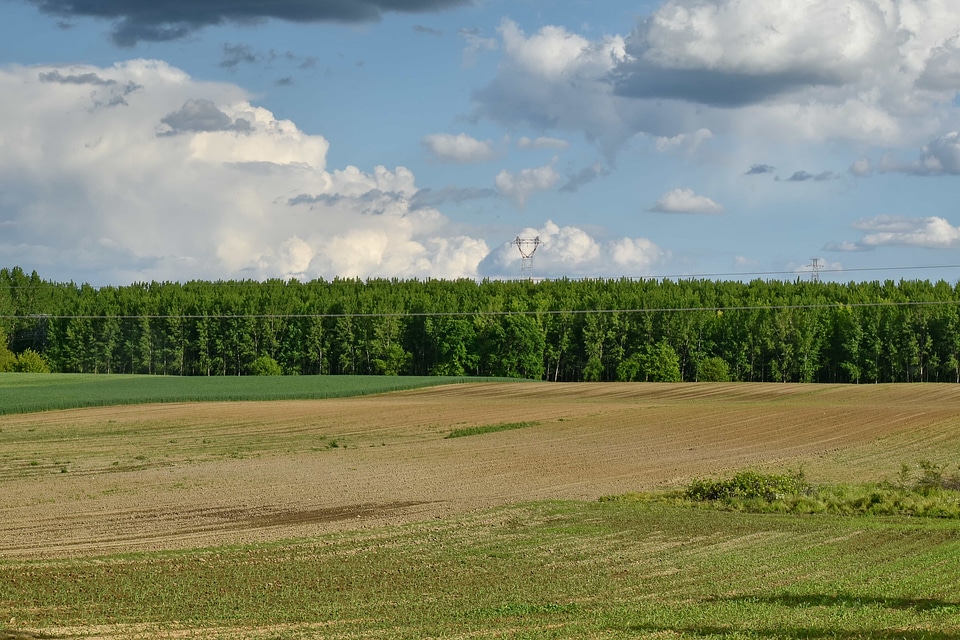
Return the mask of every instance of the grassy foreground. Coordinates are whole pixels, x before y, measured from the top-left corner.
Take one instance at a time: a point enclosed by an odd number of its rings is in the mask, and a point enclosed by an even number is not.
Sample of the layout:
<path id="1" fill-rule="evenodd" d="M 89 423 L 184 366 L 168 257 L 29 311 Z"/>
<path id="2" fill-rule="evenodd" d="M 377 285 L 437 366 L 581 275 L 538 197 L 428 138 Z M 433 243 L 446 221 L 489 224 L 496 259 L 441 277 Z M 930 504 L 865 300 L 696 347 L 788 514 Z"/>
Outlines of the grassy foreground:
<path id="1" fill-rule="evenodd" d="M 98 406 L 171 402 L 316 399 L 354 396 L 466 382 L 478 382 L 490 379 L 434 376 L 276 376 L 184 377 L 174 376 L 0 373 L 0 415 L 17 413 Z"/>
<path id="2" fill-rule="evenodd" d="M 68 560 L 0 562 L 0 639 L 97 637 L 310 638 L 373 638 L 479 637 L 488 638 L 801 638 L 955 640 L 960 636 L 960 529 L 955 522 L 930 519 L 755 514 L 697 510 L 666 505 L 617 502 L 554 502 L 517 505 L 461 518 L 263 545 Z"/>

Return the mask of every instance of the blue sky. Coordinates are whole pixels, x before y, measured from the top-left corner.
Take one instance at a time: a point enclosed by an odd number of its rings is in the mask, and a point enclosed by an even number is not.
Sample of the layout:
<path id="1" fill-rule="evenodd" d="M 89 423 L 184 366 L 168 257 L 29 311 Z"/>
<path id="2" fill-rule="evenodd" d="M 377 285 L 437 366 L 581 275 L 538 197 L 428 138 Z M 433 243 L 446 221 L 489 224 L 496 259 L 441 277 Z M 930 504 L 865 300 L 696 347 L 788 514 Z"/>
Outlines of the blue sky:
<path id="1" fill-rule="evenodd" d="M 103 285 L 148 280 L 296 277 L 513 278 L 521 274 L 515 237 L 541 237 L 533 269 L 537 277 L 807 277 L 816 258 L 823 278 L 837 281 L 913 278 L 957 280 L 960 275 L 960 221 L 957 199 L 960 164 L 960 16 L 952 0 L 672 0 L 646 2 L 550 0 L 251 0 L 245 3 L 108 0 L 0 0 L 0 265 L 36 269 L 43 277 Z"/>

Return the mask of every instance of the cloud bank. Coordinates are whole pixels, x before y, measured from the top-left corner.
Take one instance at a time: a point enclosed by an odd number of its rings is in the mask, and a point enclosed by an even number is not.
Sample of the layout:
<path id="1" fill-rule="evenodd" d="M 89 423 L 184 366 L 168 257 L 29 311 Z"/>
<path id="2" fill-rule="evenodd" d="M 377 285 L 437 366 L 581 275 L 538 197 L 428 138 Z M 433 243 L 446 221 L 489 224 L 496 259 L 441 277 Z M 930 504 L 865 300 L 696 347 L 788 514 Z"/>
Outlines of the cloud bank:
<path id="1" fill-rule="evenodd" d="M 203 278 L 344 277 L 473 278 L 498 275 L 500 269 L 482 229 L 452 222 L 439 209 L 442 205 L 502 195 L 521 205 L 536 192 L 554 187 L 561 177 L 551 165 L 498 175 L 495 187 L 419 188 L 412 172 L 404 167 L 327 167 L 329 141 L 250 103 L 248 94 L 233 84 L 198 81 L 163 61 L 133 60 L 108 67 L 0 67 L 0 252 L 8 262 L 35 265 L 49 277 L 88 280 L 91 273 L 102 283 Z M 576 276 L 602 271 L 619 275 L 621 266 L 650 266 L 663 255 L 644 239 L 622 239 L 616 252 L 584 253 L 583 247 L 598 243 L 575 226 L 556 231 L 549 264 L 558 269 L 541 275 Z M 504 269 L 502 275 L 516 278 L 520 273 Z M 502 240 L 502 230 L 494 236 L 494 245 Z"/>
<path id="2" fill-rule="evenodd" d="M 668 0 L 626 34 L 590 39 L 558 26 L 547 26 L 529 35 L 508 18 L 498 28 L 504 51 L 496 78 L 474 95 L 477 115 L 512 126 L 531 125 L 547 130 L 580 132 L 612 155 L 637 133 L 652 136 L 664 150 L 678 144 L 693 132 L 705 130 L 716 136 L 733 135 L 744 141 L 818 142 L 836 140 L 875 146 L 904 146 L 942 135 L 945 123 L 960 124 L 960 110 L 954 100 L 960 86 L 960 15 L 950 0 L 799 0 L 795 2 L 757 2 L 750 0 Z"/>
<path id="3" fill-rule="evenodd" d="M 852 225 L 852 228 L 863 232 L 861 239 L 855 242 L 847 241 L 826 246 L 828 250 L 839 251 L 863 251 L 885 246 L 909 246 L 930 249 L 953 249 L 960 248 L 960 228 L 954 226 L 944 218 L 933 216 L 915 218 L 885 215 L 862 219 Z"/>

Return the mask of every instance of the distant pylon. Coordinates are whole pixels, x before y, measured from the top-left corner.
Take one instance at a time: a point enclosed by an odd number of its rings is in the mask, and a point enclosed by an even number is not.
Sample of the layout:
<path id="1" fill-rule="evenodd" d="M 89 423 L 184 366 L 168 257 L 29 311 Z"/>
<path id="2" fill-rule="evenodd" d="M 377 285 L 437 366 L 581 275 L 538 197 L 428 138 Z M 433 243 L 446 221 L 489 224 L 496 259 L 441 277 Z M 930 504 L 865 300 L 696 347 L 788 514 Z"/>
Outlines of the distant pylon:
<path id="1" fill-rule="evenodd" d="M 811 282 L 817 283 L 820 282 L 819 270 L 820 270 L 819 258 L 812 258 L 812 264 L 807 266 L 811 268 Z"/>
<path id="2" fill-rule="evenodd" d="M 539 236 L 532 238 L 522 238 L 517 235 L 513 243 L 518 249 L 521 255 L 521 279 L 532 279 L 533 275 L 533 258 L 537 249 L 542 243 Z"/>

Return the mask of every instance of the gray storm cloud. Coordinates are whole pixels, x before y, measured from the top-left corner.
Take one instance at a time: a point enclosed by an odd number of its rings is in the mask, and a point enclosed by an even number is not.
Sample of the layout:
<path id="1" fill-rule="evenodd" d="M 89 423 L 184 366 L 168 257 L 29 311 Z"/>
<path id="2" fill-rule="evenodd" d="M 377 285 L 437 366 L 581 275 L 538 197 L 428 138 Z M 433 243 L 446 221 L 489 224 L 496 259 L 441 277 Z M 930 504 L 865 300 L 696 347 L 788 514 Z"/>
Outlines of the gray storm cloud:
<path id="1" fill-rule="evenodd" d="M 352 23 L 376 21 L 387 12 L 416 13 L 430 12 L 470 4 L 469 0 L 247 0 L 243 2 L 224 2 L 220 0 L 156 0 L 149 2 L 132 2 L 128 0 L 25 0 L 45 13 L 65 17 L 91 17 L 116 21 L 111 36 L 117 46 L 133 46 L 140 41 L 167 41 L 184 37 L 204 27 L 229 22 L 252 23 L 265 19 L 277 19 L 295 22 L 331 22 Z"/>
<path id="2" fill-rule="evenodd" d="M 58 70 L 40 73 L 38 77 L 41 82 L 48 83 L 69 84 L 103 86 L 109 86 L 117 84 L 115 80 L 101 78 L 100 76 L 95 73 L 70 74 L 64 75 Z"/>
<path id="3" fill-rule="evenodd" d="M 190 99 L 179 110 L 168 114 L 161 119 L 162 123 L 168 126 L 170 130 L 160 135 L 173 135 L 186 132 L 242 131 L 248 131 L 252 129 L 250 122 L 242 118 L 234 120 L 216 106 L 212 101 L 203 99 Z"/>

